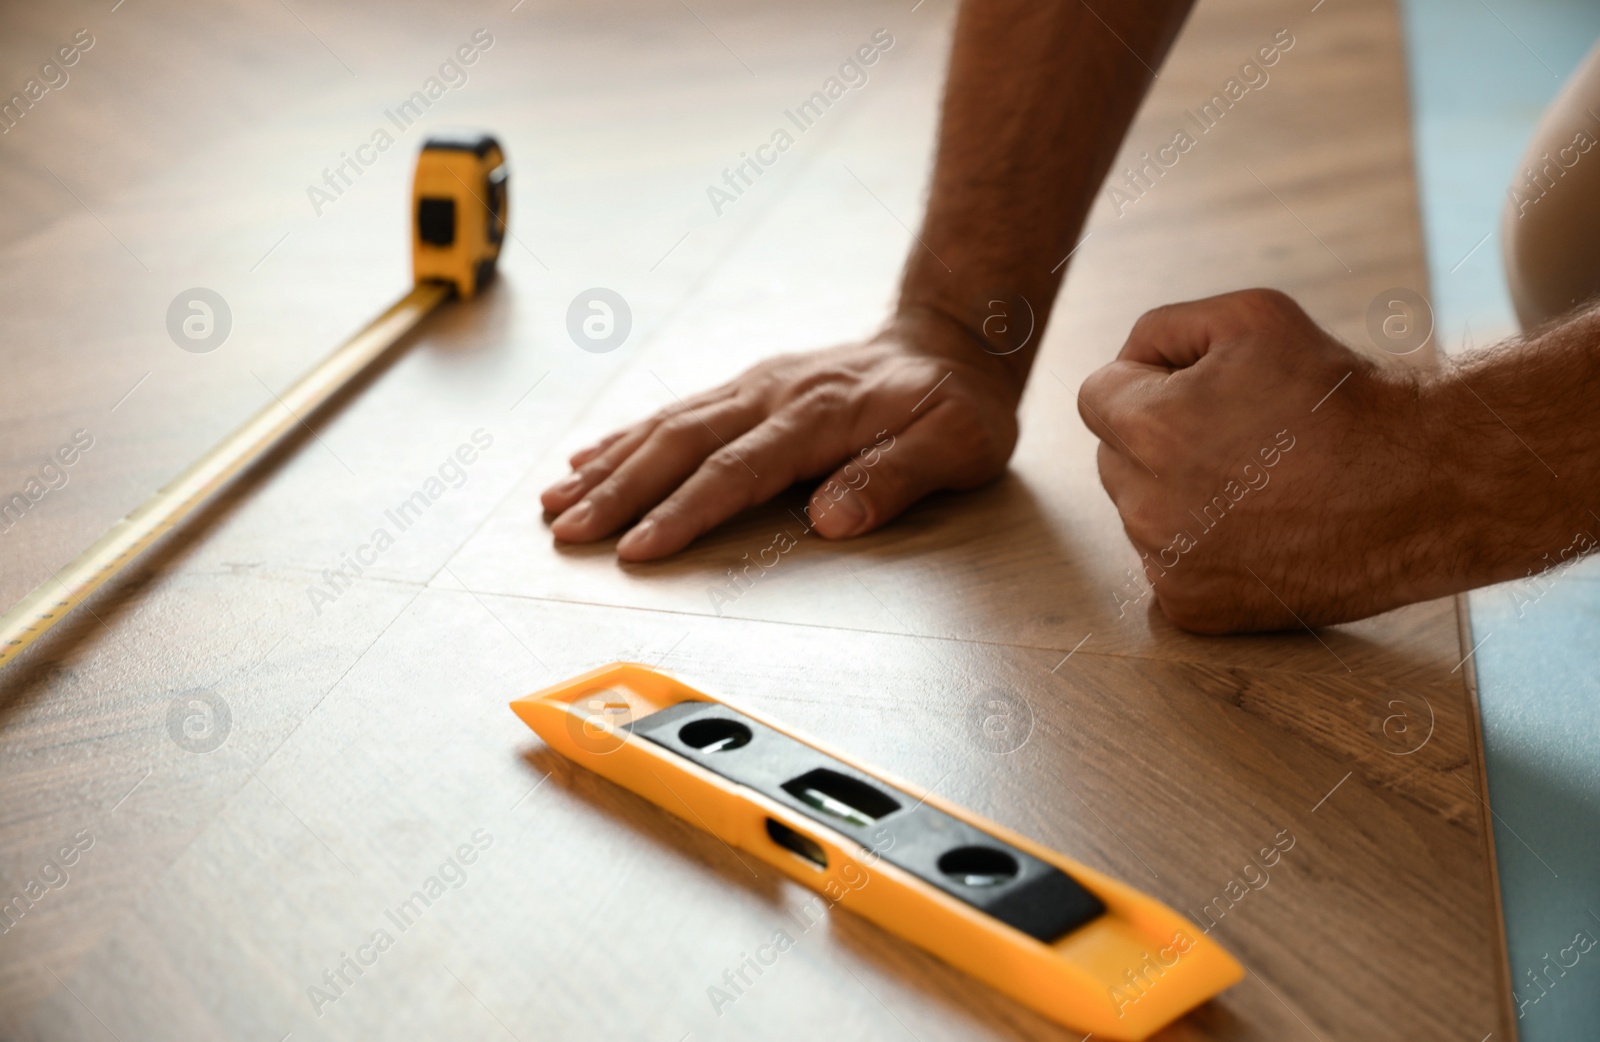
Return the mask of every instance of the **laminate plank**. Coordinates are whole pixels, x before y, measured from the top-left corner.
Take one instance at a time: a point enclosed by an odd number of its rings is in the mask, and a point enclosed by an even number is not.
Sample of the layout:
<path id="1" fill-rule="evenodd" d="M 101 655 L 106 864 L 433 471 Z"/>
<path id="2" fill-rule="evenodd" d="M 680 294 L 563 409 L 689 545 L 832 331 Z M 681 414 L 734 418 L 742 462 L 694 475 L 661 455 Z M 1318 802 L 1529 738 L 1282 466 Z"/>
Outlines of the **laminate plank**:
<path id="1" fill-rule="evenodd" d="M 449 966 L 517 1036 L 625 1033 L 648 1023 L 656 1033 L 746 1037 L 776 1016 L 821 1018 L 859 1037 L 882 1037 L 901 1019 L 922 1038 L 1072 1037 L 843 912 L 808 932 L 771 981 L 717 1016 L 705 992 L 742 951 L 766 940 L 808 901 L 807 892 L 619 789 L 563 762 L 526 733 L 504 702 L 545 678 L 569 674 L 596 651 L 652 661 L 755 706 L 1146 889 L 1198 918 L 1265 979 L 1240 985 L 1172 1037 L 1292 1037 L 1296 1017 L 1325 1037 L 1455 1037 L 1475 1029 L 1493 1008 L 1394 974 L 1405 961 L 1447 980 L 1488 974 L 1487 920 L 1458 914 L 1481 895 L 1481 879 L 1455 871 L 1472 834 L 1406 794 L 1358 775 L 1326 793 L 1356 762 L 1216 689 L 1216 679 L 1191 666 L 1086 656 L 1054 674 L 1040 653 L 836 629 L 824 636 L 831 655 L 817 656 L 817 635 L 778 624 L 491 597 L 438 588 L 418 597 L 252 776 L 250 746 L 225 747 L 235 788 L 193 842 L 137 897 L 70 978 L 104 998 L 97 1011 L 122 1038 L 160 1034 L 168 1009 L 116 1001 L 150 972 L 191 984 L 170 998 L 234 1034 L 373 1039 L 477 1021 L 443 967 Z M 494 838 L 463 882 L 403 932 L 385 915 L 479 827 Z M 330 1006 L 306 996 L 330 964 L 381 927 L 395 935 L 395 950 Z M 1288 829 L 1295 843 L 1256 891 L 1226 900 L 1253 851 Z M 983 729 L 999 690 L 1027 737 L 1009 753 Z M 69 994 L 56 990 L 37 1011 L 40 1035 L 83 1015 Z M 630 981 L 598 1006 L 583 982 Z M 421 646 L 451 648 L 449 656 L 406 653 Z"/>

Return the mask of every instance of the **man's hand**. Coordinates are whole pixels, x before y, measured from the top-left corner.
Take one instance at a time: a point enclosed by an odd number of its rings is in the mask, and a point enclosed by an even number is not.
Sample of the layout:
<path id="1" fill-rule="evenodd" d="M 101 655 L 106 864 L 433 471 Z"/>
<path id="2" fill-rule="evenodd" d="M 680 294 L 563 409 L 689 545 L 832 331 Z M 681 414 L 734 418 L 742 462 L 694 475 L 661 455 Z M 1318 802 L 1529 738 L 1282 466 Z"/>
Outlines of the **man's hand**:
<path id="1" fill-rule="evenodd" d="M 901 322 L 869 342 L 779 357 L 760 363 L 727 384 L 679 403 L 572 456 L 573 473 L 542 494 L 544 508 L 559 515 L 551 527 L 556 538 L 579 543 L 602 539 L 644 515 L 617 545 L 624 560 L 644 561 L 675 553 L 702 533 L 743 509 L 765 501 L 798 481 L 830 475 L 812 495 L 808 510 L 816 532 L 828 538 L 847 538 L 875 529 L 933 490 L 976 488 L 1000 475 L 1015 444 L 1020 378 L 957 326 L 930 317 L 917 323 Z"/>
<path id="2" fill-rule="evenodd" d="M 927 212 L 910 250 L 893 322 L 869 342 L 769 360 L 728 383 L 616 434 L 572 457 L 574 473 L 542 495 L 556 538 L 582 543 L 603 538 L 645 515 L 617 546 L 619 557 L 636 562 L 671 554 L 723 519 L 801 480 L 832 474 L 808 507 L 817 532 L 833 539 L 875 529 L 931 490 L 972 488 L 1000 475 L 1016 441 L 1016 404 L 1082 223 L 1153 76 L 1182 24 L 1193 0 L 1132 0 L 1116 5 L 1041 4 L 1028 0 L 963 0 L 956 23 Z M 1025 302 L 1033 320 L 1020 344 L 990 322 L 994 301 Z"/>
<path id="3" fill-rule="evenodd" d="M 1338 623 L 1463 588 L 1464 532 L 1471 520 L 1461 516 L 1459 428 L 1440 420 L 1438 380 L 1375 365 L 1322 331 L 1291 299 L 1275 291 L 1251 290 L 1156 309 L 1138 320 L 1117 360 L 1092 374 L 1080 390 L 1080 415 L 1100 440 L 1099 471 L 1167 618 L 1185 628 L 1209 634 Z"/>

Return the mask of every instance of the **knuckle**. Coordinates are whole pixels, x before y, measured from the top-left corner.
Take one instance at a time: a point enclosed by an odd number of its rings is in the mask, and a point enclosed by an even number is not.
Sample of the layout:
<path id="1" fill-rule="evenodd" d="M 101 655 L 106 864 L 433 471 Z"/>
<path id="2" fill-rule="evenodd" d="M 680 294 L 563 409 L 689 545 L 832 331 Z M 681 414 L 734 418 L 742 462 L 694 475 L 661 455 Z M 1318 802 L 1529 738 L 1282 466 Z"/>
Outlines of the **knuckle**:
<path id="1" fill-rule="evenodd" d="M 748 476 L 743 459 L 731 448 L 721 447 L 708 455 L 701 466 L 722 479 Z"/>
<path id="2" fill-rule="evenodd" d="M 1155 421 L 1149 416 L 1148 411 L 1134 407 L 1112 403 L 1106 408 L 1096 410 L 1093 418 L 1099 422 L 1091 428 L 1101 438 L 1101 443 L 1126 455 L 1131 453 L 1138 458 L 1148 460 L 1157 447 L 1158 439 L 1154 434 Z"/>
<path id="3" fill-rule="evenodd" d="M 590 504 L 596 515 L 608 516 L 617 510 L 621 504 L 620 490 L 616 481 L 611 479 L 606 479 L 589 490 L 582 498 Z"/>
<path id="4" fill-rule="evenodd" d="M 576 473 L 581 477 L 583 485 L 593 491 L 595 485 L 603 482 L 616 468 L 601 459 L 592 459 L 576 469 Z"/>
<path id="5" fill-rule="evenodd" d="M 857 461 L 851 460 L 843 465 L 835 474 L 835 479 L 853 491 L 860 492 L 873 482 L 875 476 L 881 484 L 895 484 L 897 477 L 893 470 L 879 469 L 876 474 L 871 473 Z"/>
<path id="6" fill-rule="evenodd" d="M 846 412 L 851 406 L 852 396 L 847 389 L 831 379 L 824 379 L 817 381 L 807 381 L 802 384 L 800 397 L 798 403 L 801 409 L 812 417 L 825 417 L 838 416 Z"/>
<path id="7" fill-rule="evenodd" d="M 1148 332 L 1151 328 L 1160 324 L 1171 317 L 1181 305 L 1175 304 L 1167 304 L 1152 308 L 1142 313 L 1135 322 L 1133 327 L 1135 332 Z"/>
<path id="8" fill-rule="evenodd" d="M 1116 371 L 1109 364 L 1095 370 L 1081 383 L 1078 398 L 1080 409 L 1087 406 L 1103 414 L 1109 406 L 1117 380 Z"/>
<path id="9" fill-rule="evenodd" d="M 690 497 L 676 491 L 643 513 L 641 520 L 650 520 L 658 524 L 670 527 L 694 526 L 695 505 Z"/>
<path id="10" fill-rule="evenodd" d="M 1281 291 L 1263 286 L 1237 291 L 1231 295 L 1233 302 L 1246 321 L 1276 321 L 1295 315 L 1300 309 L 1293 299 Z"/>
<path id="11" fill-rule="evenodd" d="M 1144 399 L 1148 393 L 1138 385 L 1130 382 L 1128 367 L 1124 363 L 1114 362 L 1091 373 L 1081 387 L 1077 402 L 1079 413 L 1085 424 L 1104 440 L 1115 442 L 1129 436 L 1129 428 L 1139 425 L 1150 410 Z"/>
<path id="12" fill-rule="evenodd" d="M 1136 490 L 1124 490 L 1121 496 L 1113 499 L 1125 529 L 1131 541 L 1140 546 L 1163 546 L 1170 542 L 1173 536 L 1159 503 L 1147 492 Z"/>
<path id="13" fill-rule="evenodd" d="M 1118 431 L 1131 449 L 1148 461 L 1164 460 L 1170 446 L 1174 444 L 1174 429 L 1169 419 L 1160 412 L 1146 408 L 1128 409 L 1122 417 Z"/>
<path id="14" fill-rule="evenodd" d="M 653 426 L 658 426 L 684 411 L 686 407 L 681 401 L 675 401 L 658 409 L 646 422 Z"/>
<path id="15" fill-rule="evenodd" d="M 732 383 L 739 392 L 759 401 L 792 400 L 814 381 L 824 378 L 806 352 L 790 352 L 771 356 L 754 364 Z"/>
<path id="16" fill-rule="evenodd" d="M 1139 316 L 1130 331 L 1128 339 L 1132 341 L 1146 341 L 1162 339 L 1167 331 L 1177 322 L 1192 313 L 1193 303 L 1178 302 L 1158 306 L 1148 310 Z"/>
<path id="17" fill-rule="evenodd" d="M 685 407 L 662 420 L 658 425 L 656 433 L 661 438 L 677 441 L 696 434 L 704 429 L 694 413 Z"/>

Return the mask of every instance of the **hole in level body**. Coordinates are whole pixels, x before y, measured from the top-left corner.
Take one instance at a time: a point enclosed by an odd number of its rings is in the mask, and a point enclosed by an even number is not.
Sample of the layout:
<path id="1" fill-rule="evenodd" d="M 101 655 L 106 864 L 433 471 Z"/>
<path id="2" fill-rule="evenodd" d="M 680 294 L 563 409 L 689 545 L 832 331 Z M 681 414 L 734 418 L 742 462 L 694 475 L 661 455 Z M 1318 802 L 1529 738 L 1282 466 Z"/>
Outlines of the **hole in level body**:
<path id="1" fill-rule="evenodd" d="M 815 840 L 769 817 L 765 820 L 766 830 L 773 842 L 786 849 L 820 869 L 825 869 L 827 865 L 826 851 Z"/>
<path id="2" fill-rule="evenodd" d="M 857 826 L 864 827 L 900 809 L 900 803 L 883 791 L 863 781 L 827 768 L 818 768 L 783 784 L 784 790 L 802 802 L 824 813 Z"/>
<path id="3" fill-rule="evenodd" d="M 1018 874 L 1019 867 L 1015 858 L 1007 852 L 995 848 L 978 846 L 965 846 L 950 851 L 939 858 L 938 867 L 941 872 L 958 882 L 970 887 L 992 887 L 1008 882 Z"/>
<path id="4" fill-rule="evenodd" d="M 692 721 L 681 728 L 678 737 L 685 744 L 702 752 L 715 753 L 739 748 L 749 743 L 752 737 L 750 729 L 740 722 L 723 718 L 704 718 Z"/>

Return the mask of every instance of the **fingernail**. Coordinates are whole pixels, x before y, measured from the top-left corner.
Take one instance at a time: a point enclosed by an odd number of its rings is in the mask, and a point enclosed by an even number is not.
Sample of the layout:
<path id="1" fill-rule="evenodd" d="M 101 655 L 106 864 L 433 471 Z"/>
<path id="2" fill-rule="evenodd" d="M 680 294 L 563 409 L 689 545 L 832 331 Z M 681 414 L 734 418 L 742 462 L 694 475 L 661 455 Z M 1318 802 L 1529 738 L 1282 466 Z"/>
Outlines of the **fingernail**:
<path id="1" fill-rule="evenodd" d="M 821 529 L 826 537 L 843 538 L 855 535 L 866 525 L 868 519 L 865 506 L 856 494 L 851 492 L 834 501 L 823 504 L 821 510 L 812 510 L 814 527 Z"/>
<path id="2" fill-rule="evenodd" d="M 578 472 L 573 472 L 559 482 L 547 489 L 547 493 L 557 495 L 570 495 L 580 490 L 582 486 L 582 477 Z"/>
<path id="3" fill-rule="evenodd" d="M 617 546 L 618 554 L 624 554 L 644 549 L 650 542 L 656 529 L 656 524 L 654 520 L 646 518 L 636 525 L 622 537 Z"/>
<path id="4" fill-rule="evenodd" d="M 567 510 L 557 518 L 552 528 L 559 527 L 569 531 L 582 526 L 590 519 L 594 512 L 592 504 L 588 500 L 584 500 Z"/>

